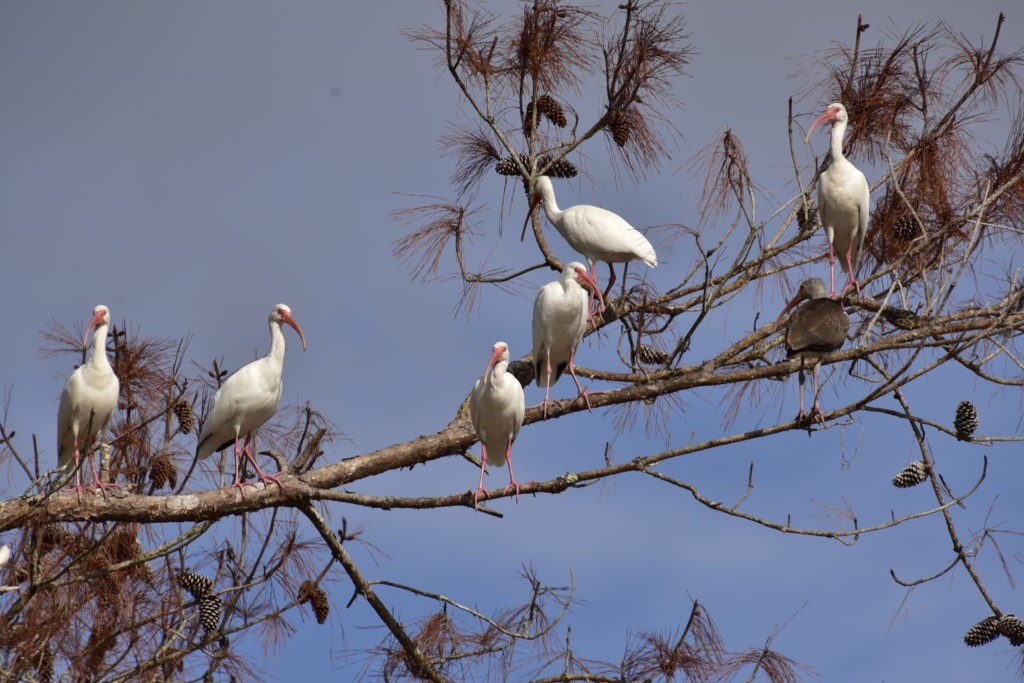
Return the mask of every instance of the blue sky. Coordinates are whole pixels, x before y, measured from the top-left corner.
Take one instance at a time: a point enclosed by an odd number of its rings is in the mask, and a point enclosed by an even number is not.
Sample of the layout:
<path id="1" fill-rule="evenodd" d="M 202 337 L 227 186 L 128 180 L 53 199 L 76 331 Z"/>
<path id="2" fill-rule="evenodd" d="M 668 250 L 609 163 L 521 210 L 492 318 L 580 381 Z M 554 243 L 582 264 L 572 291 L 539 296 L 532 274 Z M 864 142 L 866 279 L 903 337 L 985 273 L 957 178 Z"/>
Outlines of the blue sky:
<path id="1" fill-rule="evenodd" d="M 232 369 L 267 350 L 266 315 L 276 302 L 289 303 L 311 346 L 305 354 L 288 331 L 284 404 L 311 402 L 347 434 L 328 457 L 340 459 L 437 430 L 447 423 L 486 363 L 492 342 L 504 339 L 515 358 L 528 352 L 533 292 L 555 274 L 535 272 L 517 294 L 489 290 L 472 316 L 452 313 L 460 290 L 454 282 L 417 283 L 390 252 L 401 231 L 388 212 L 418 203 L 399 192 L 452 197 L 451 166 L 437 139 L 466 118 L 453 83 L 401 30 L 443 21 L 440 3 L 240 2 L 7 2 L 0 2 L 0 181 L 5 329 L 0 381 L 13 395 L 7 422 L 22 435 L 38 433 L 45 458 L 52 458 L 57 399 L 72 359 L 41 357 L 39 332 L 53 318 L 70 327 L 100 302 L 150 336 L 192 337 L 188 358 L 203 364 L 218 356 Z M 823 681 L 1009 680 L 1016 664 L 1007 644 L 967 650 L 961 636 L 987 609 L 961 570 L 917 589 L 901 612 L 904 591 L 888 577 L 890 567 L 905 579 L 931 574 L 950 560 L 941 519 L 925 518 L 846 548 L 833 541 L 786 536 L 708 511 L 681 493 L 634 475 L 561 496 L 498 502 L 503 520 L 462 510 L 387 513 L 337 508 L 390 557 L 375 562 L 356 549 L 365 573 L 436 591 L 489 611 L 522 597 L 519 565 L 532 562 L 542 579 L 561 585 L 572 569 L 583 601 L 570 618 L 581 655 L 617 660 L 630 631 L 674 628 L 686 620 L 691 595 L 708 607 L 733 649 L 759 645 L 781 624 L 775 648 L 819 670 Z M 792 76 L 814 53 L 852 38 L 858 12 L 873 26 L 865 38 L 873 45 L 882 29 L 940 17 L 975 41 L 992 32 L 1001 3 L 866 1 L 859 4 L 731 1 L 683 5 L 696 54 L 676 93 L 686 104 L 671 116 L 682 135 L 671 159 L 638 184 L 615 172 L 602 139 L 587 147 L 589 180 L 558 185 L 560 204 L 600 203 L 640 227 L 675 222 L 694 225 L 701 179 L 688 172 L 687 159 L 727 125 L 743 140 L 756 181 L 779 201 L 791 196 L 785 99 L 808 91 L 808 79 Z M 928 490 L 896 491 L 888 479 L 917 454 L 908 428 L 868 416 L 824 432 L 788 434 L 671 461 L 661 469 L 724 501 L 740 497 L 753 460 L 759 485 L 744 509 L 805 526 L 830 525 L 817 503 L 854 506 L 864 526 L 931 505 Z M 610 439 L 617 461 L 658 451 L 666 436 L 615 432 L 609 412 L 597 411 L 524 428 L 513 454 L 521 482 L 597 466 Z M 374 619 L 361 603 L 344 610 L 352 588 L 341 580 L 332 587 L 334 615 L 326 627 L 296 616 L 301 632 L 267 667 L 270 679 L 356 675 L 365 663 L 354 651 L 379 640 Z M 1018 445 L 987 449 L 936 438 L 930 443 L 950 485 L 962 491 L 978 477 L 980 452 L 990 456 L 990 479 L 956 517 L 965 535 L 980 529 L 986 514 L 1012 528 L 1022 511 L 1016 484 L 1022 473 Z M 916 411 L 948 423 L 959 399 L 976 400 L 985 434 L 1019 434 L 1020 389 L 991 393 L 961 373 L 943 371 L 907 388 Z M 520 189 L 493 176 L 480 187 L 480 260 L 502 228 L 490 265 L 528 265 L 537 259 L 517 238 L 526 205 Z M 358 491 L 443 495 L 475 486 L 476 473 L 459 457 L 359 484 Z M 759 298 L 739 298 L 706 326 L 692 353 L 695 358 L 750 324 L 758 307 L 772 316 L 784 305 L 783 293 L 770 285 Z M 669 421 L 671 444 L 723 434 L 720 390 L 681 395 L 687 410 Z M 796 380 L 767 386 L 765 401 L 745 411 L 734 429 L 773 423 L 796 413 Z M 1024 611 L 989 549 L 977 561 L 988 588 L 1006 610 Z M 615 332 L 583 344 L 580 365 L 615 368 Z M 689 263 L 688 246 L 680 242 L 649 277 L 662 286 Z M 428 613 L 432 605 L 382 591 L 403 620 Z M 825 407 L 864 387 L 847 378 L 825 388 Z M 1009 14 L 1004 49 L 1020 48 L 1021 17 Z M 804 96 L 797 108 L 815 116 L 828 100 L 824 92 Z M 1022 548 L 1009 537 L 1002 542 L 1014 571 L 1019 570 Z M 564 261 L 575 257 L 548 226 L 548 239 Z M 822 154 L 828 138 L 816 132 L 811 147 Z M 571 381 L 561 381 L 552 396 L 570 396 Z M 996 149 L 1005 120 L 990 124 Z M 530 386 L 529 405 L 543 397 Z"/>

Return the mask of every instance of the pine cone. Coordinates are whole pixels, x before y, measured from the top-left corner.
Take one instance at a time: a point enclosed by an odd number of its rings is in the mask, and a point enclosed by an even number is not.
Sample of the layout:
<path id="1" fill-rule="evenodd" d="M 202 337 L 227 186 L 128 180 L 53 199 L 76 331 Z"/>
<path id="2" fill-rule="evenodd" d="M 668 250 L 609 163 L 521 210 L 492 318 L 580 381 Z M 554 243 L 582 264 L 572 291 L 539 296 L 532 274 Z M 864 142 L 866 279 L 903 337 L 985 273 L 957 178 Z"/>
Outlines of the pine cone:
<path id="1" fill-rule="evenodd" d="M 84 667 L 85 671 L 99 671 L 107 654 L 117 643 L 117 633 L 110 625 L 102 623 L 94 626 L 84 650 L 88 653 Z"/>
<path id="2" fill-rule="evenodd" d="M 566 127 L 567 121 L 563 108 L 555 99 L 550 96 L 545 94 L 540 96 L 537 100 L 537 107 L 540 113 L 545 117 L 553 124 L 558 127 Z"/>
<path id="3" fill-rule="evenodd" d="M 514 159 L 509 156 L 498 161 L 495 166 L 495 170 L 498 174 L 508 176 L 520 175 L 519 169 Z"/>
<path id="4" fill-rule="evenodd" d="M 964 643 L 970 647 L 976 647 L 992 641 L 999 635 L 998 623 L 1000 619 L 994 615 L 985 618 L 970 628 L 964 636 Z"/>
<path id="5" fill-rule="evenodd" d="M 1024 644 L 1024 620 L 1021 619 L 1010 613 L 1006 613 L 1000 618 L 997 626 L 999 633 L 1007 637 L 1013 646 L 1019 646 Z"/>
<path id="6" fill-rule="evenodd" d="M 563 127 L 568 123 L 562 107 L 555 99 L 550 96 L 545 94 L 537 98 L 536 105 L 539 117 L 545 117 L 557 127 Z M 523 123 L 523 131 L 526 136 L 530 136 L 534 130 L 534 109 L 535 103 L 532 101 L 527 104 L 525 109 Z"/>
<path id="7" fill-rule="evenodd" d="M 818 209 L 816 204 L 813 200 L 805 199 L 797 212 L 797 220 L 798 226 L 801 232 L 810 230 L 815 228 Z"/>
<path id="8" fill-rule="evenodd" d="M 169 484 L 172 489 L 177 487 L 177 469 L 174 465 L 169 456 L 165 455 L 152 460 L 149 477 L 154 490 L 158 490 Z"/>
<path id="9" fill-rule="evenodd" d="M 957 439 L 966 440 L 975 432 L 979 425 L 978 415 L 975 407 L 970 401 L 964 400 L 959 403 L 956 409 L 954 423 Z"/>
<path id="10" fill-rule="evenodd" d="M 538 159 L 538 167 L 543 168 L 550 163 L 545 172 L 545 174 L 551 177 L 562 178 L 571 178 L 578 176 L 578 171 L 575 165 L 565 159 L 561 159 L 550 161 L 550 157 L 543 156 Z"/>
<path id="11" fill-rule="evenodd" d="M 188 434 L 192 432 L 194 424 L 194 418 L 191 404 L 183 398 L 179 398 L 175 403 L 172 409 L 178 421 L 179 427 L 179 431 L 184 434 Z"/>
<path id="12" fill-rule="evenodd" d="M 49 522 L 42 526 L 37 532 L 40 546 L 40 552 L 44 554 L 57 547 L 71 548 L 76 537 L 69 530 L 59 523 L 55 522 Z"/>
<path id="13" fill-rule="evenodd" d="M 921 483 L 927 479 L 928 472 L 928 468 L 925 462 L 921 461 L 914 461 L 908 465 L 892 478 L 892 484 L 897 487 L 902 488 L 912 487 Z"/>
<path id="14" fill-rule="evenodd" d="M 208 594 L 202 597 L 199 602 L 199 609 L 200 621 L 204 629 L 204 631 L 208 633 L 217 629 L 221 620 L 222 602 L 218 595 Z"/>
<path id="15" fill-rule="evenodd" d="M 327 595 L 317 584 L 310 580 L 306 580 L 300 586 L 298 598 L 299 604 L 309 602 L 312 608 L 318 624 L 324 624 L 329 614 L 330 607 Z"/>
<path id="16" fill-rule="evenodd" d="M 609 112 L 606 126 L 609 130 L 615 143 L 620 147 L 624 146 L 628 141 L 631 131 L 631 124 L 628 116 L 626 112 L 619 110 Z"/>
<path id="17" fill-rule="evenodd" d="M 641 344 L 636 347 L 635 357 L 641 363 L 647 365 L 666 365 L 669 361 L 668 354 L 651 346 L 645 344 Z"/>
<path id="18" fill-rule="evenodd" d="M 189 570 L 178 573 L 178 582 L 180 586 L 190 593 L 194 599 L 200 599 L 206 596 L 213 587 L 213 582 L 208 578 Z"/>
<path id="19" fill-rule="evenodd" d="M 144 553 L 144 549 L 137 536 L 137 529 L 133 526 L 120 526 L 110 534 L 104 544 L 104 549 L 109 565 L 117 564 L 135 559 Z M 140 562 L 130 566 L 125 570 L 130 576 L 148 581 L 152 579 L 152 572 L 147 562 Z"/>
<path id="20" fill-rule="evenodd" d="M 909 216 L 901 216 L 894 221 L 892 232 L 895 237 L 902 240 L 911 240 L 920 233 L 914 220 Z"/>

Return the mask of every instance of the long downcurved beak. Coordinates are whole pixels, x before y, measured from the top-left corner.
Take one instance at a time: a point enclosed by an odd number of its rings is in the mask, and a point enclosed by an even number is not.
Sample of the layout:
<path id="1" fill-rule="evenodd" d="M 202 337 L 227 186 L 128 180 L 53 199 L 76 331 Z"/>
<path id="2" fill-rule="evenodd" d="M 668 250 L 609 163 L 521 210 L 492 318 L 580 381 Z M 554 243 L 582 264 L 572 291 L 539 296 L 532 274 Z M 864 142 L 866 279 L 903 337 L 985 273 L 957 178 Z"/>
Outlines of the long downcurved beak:
<path id="1" fill-rule="evenodd" d="M 809 137 L 816 126 L 824 122 L 836 119 L 835 118 L 835 113 L 831 108 L 825 111 L 817 120 L 816 119 L 808 130 L 805 136 L 805 144 L 809 142 Z"/>
<path id="2" fill-rule="evenodd" d="M 88 346 L 88 341 L 90 332 L 94 327 L 102 322 L 106 314 L 103 310 L 95 312 L 85 331 L 82 344 L 84 348 Z"/>
<path id="3" fill-rule="evenodd" d="M 524 241 L 525 237 L 526 229 L 532 216 L 533 212 L 540 200 L 540 195 L 536 195 L 532 197 L 529 208 L 522 230 L 521 237 L 521 241 Z"/>
<path id="4" fill-rule="evenodd" d="M 282 321 L 293 327 L 297 332 L 300 337 L 304 351 L 308 349 L 307 343 L 302 330 L 300 326 L 290 314 L 285 313 L 281 315 Z"/>
<path id="5" fill-rule="evenodd" d="M 780 316 L 776 319 L 776 323 L 782 321 L 786 316 L 789 311 L 793 308 L 801 301 L 805 298 L 803 292 L 799 292 L 793 299 L 788 302 L 780 314 Z"/>
<path id="6" fill-rule="evenodd" d="M 489 374 L 494 365 L 500 361 L 506 349 L 501 347 L 495 347 L 488 361 L 484 374 L 485 376 Z"/>
<path id="7" fill-rule="evenodd" d="M 602 308 L 604 308 L 605 304 L 602 293 L 596 282 L 596 279 L 590 276 L 585 269 L 577 270 L 578 277 L 581 282 L 590 288 L 590 289 L 598 299 Z"/>

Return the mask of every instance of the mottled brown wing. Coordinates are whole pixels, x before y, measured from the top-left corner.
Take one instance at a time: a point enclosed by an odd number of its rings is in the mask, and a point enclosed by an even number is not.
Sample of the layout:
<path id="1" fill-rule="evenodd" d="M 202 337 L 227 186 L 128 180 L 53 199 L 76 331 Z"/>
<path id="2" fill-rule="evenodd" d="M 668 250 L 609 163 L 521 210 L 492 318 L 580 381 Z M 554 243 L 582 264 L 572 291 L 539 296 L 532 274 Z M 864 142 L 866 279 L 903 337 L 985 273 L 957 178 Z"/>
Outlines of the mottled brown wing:
<path id="1" fill-rule="evenodd" d="M 813 351 L 825 353 L 837 350 L 843 345 L 849 330 L 850 321 L 841 304 L 829 298 L 817 298 L 801 306 L 793 313 L 788 321 L 786 335 L 787 356 L 792 356 L 802 352 Z"/>

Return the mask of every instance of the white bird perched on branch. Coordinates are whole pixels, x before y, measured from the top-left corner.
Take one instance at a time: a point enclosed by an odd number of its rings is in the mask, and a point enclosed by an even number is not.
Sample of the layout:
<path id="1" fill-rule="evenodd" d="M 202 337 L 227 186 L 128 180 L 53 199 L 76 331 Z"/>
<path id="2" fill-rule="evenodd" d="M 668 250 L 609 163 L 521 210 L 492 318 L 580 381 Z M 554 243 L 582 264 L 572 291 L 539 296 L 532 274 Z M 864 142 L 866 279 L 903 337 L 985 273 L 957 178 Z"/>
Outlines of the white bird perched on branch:
<path id="1" fill-rule="evenodd" d="M 98 443 L 110 420 L 116 412 L 120 385 L 106 355 L 106 340 L 111 318 L 108 306 L 97 305 L 83 337 L 83 346 L 87 343 L 90 330 L 96 327 L 87 361 L 75 370 L 68 379 L 61 394 L 58 413 L 58 467 L 67 471 L 73 460 L 75 471 L 75 486 L 67 490 L 75 490 L 80 501 L 82 492 L 80 463 L 81 453 L 85 452 L 92 466 L 94 485 L 105 497 L 105 488 L 118 485 L 101 481 L 89 452 Z"/>
<path id="2" fill-rule="evenodd" d="M 482 452 L 480 482 L 474 494 L 474 507 L 478 504 L 480 494 L 485 492 L 483 481 L 486 465 L 501 466 L 507 462 L 511 482 L 505 489 L 514 488 L 518 502 L 520 487 L 513 474 L 511 459 L 512 445 L 518 434 L 524 418 L 525 406 L 524 392 L 521 384 L 515 377 L 506 371 L 509 361 L 508 345 L 504 342 L 498 342 L 493 345 L 492 351 L 483 376 L 476 380 L 470 396 L 470 407 L 471 421 L 480 440 Z"/>
<path id="3" fill-rule="evenodd" d="M 303 331 L 293 317 L 290 308 L 284 304 L 279 304 L 271 310 L 268 321 L 271 339 L 271 347 L 267 355 L 247 364 L 226 379 L 214 396 L 213 406 L 203 424 L 195 456 L 201 460 L 234 444 L 235 478 L 232 484 L 223 488 L 239 488 L 243 496 L 245 485 L 256 486 L 255 482 L 240 482 L 240 456 L 243 451 L 254 466 L 261 481 L 265 483 L 272 480 L 280 486 L 277 475 L 266 475 L 258 465 L 252 451 L 252 433 L 273 416 L 277 411 L 282 391 L 282 375 L 285 347 L 282 323 L 292 326 L 297 331 L 305 351 L 307 346 Z M 244 448 L 239 447 L 241 436 L 245 437 Z"/>
<path id="4" fill-rule="evenodd" d="M 561 211 L 557 205 L 552 183 L 547 176 L 540 176 L 535 180 L 528 214 L 523 228 L 522 239 L 534 209 L 539 202 L 543 203 L 546 216 L 570 246 L 586 258 L 591 270 L 591 277 L 596 281 L 595 261 L 603 261 L 609 264 L 610 279 L 604 294 L 606 298 L 616 279 L 613 263 L 626 263 L 635 259 L 643 260 L 650 268 L 658 265 L 655 250 L 646 237 L 618 215 L 602 208 L 589 205 L 575 205 Z"/>
<path id="5" fill-rule="evenodd" d="M 534 302 L 532 325 L 533 348 L 532 352 L 537 386 L 545 387 L 545 397 L 543 403 L 543 414 L 546 419 L 548 403 L 555 403 L 549 399 L 550 387 L 557 382 L 564 371 L 568 369 L 582 398 L 590 410 L 589 394 L 581 387 L 575 372 L 574 357 L 587 325 L 587 297 L 581 284 L 585 286 L 600 299 L 603 307 L 603 297 L 595 282 L 588 274 L 582 263 L 570 262 L 564 266 L 560 279 L 540 287 Z"/>
<path id="6" fill-rule="evenodd" d="M 868 226 L 870 209 L 870 188 L 863 173 L 844 157 L 841 144 L 848 124 L 847 109 L 840 103 L 832 103 L 811 126 L 804 139 L 807 143 L 814 128 L 820 123 L 832 121 L 830 144 L 831 162 L 818 181 L 818 201 L 820 218 L 829 242 L 830 286 L 829 296 L 835 296 L 834 264 L 836 251 L 841 255 L 840 265 L 850 278 L 842 292 L 843 296 L 852 285 L 861 294 L 860 285 L 856 278 L 856 272 Z"/>

